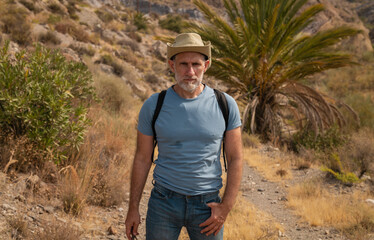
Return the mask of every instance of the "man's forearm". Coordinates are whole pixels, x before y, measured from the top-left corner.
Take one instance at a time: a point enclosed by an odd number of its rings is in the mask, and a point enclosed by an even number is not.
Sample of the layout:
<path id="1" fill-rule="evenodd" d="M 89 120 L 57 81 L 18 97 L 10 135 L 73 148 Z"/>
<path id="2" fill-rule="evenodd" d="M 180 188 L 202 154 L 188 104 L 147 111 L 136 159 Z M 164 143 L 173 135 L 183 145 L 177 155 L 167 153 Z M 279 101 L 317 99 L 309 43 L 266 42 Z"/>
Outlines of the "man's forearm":
<path id="1" fill-rule="evenodd" d="M 239 155 L 236 159 L 232 159 L 230 162 L 228 167 L 227 178 L 226 186 L 224 194 L 222 201 L 222 205 L 223 204 L 228 207 L 229 211 L 234 206 L 236 197 L 238 193 L 241 181 L 242 175 L 242 159 Z"/>
<path id="2" fill-rule="evenodd" d="M 129 209 L 138 209 L 139 207 L 140 200 L 142 195 L 145 184 L 149 171 L 151 165 L 151 161 L 142 161 L 141 157 L 137 156 L 136 156 L 134 160 L 132 171 L 131 180 L 130 196 Z"/>

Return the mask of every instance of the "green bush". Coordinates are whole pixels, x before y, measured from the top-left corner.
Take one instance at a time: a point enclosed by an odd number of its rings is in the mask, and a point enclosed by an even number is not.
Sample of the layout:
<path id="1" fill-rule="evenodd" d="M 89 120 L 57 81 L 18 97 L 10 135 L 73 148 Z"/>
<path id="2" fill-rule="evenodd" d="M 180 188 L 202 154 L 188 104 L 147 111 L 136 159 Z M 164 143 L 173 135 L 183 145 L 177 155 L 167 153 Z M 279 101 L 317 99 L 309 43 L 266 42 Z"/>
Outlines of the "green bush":
<path id="1" fill-rule="evenodd" d="M 133 22 L 135 26 L 136 26 L 138 30 L 146 30 L 148 29 L 147 20 L 142 13 L 139 12 L 135 14 L 133 18 Z"/>
<path id="2" fill-rule="evenodd" d="M 67 61 L 59 52 L 48 50 L 36 44 L 36 50 L 28 54 L 23 51 L 15 54 L 15 60 L 7 52 L 9 43 L 5 45 L 0 51 L 0 97 L 0 129 L 6 134 L 12 134 L 16 136 L 27 136 L 40 149 L 48 151 L 57 163 L 66 158 L 71 150 L 77 149 L 83 141 L 85 130 L 89 123 L 87 116 L 87 108 L 95 97 L 94 89 L 91 85 L 92 77 L 85 64 Z"/>
<path id="3" fill-rule="evenodd" d="M 107 11 L 98 9 L 98 10 L 95 11 L 95 12 L 100 19 L 105 23 L 108 23 L 112 21 L 117 18 L 117 16 Z"/>
<path id="4" fill-rule="evenodd" d="M 338 126 L 334 126 L 323 132 L 321 132 L 317 135 L 312 131 L 304 130 L 297 133 L 293 136 L 292 143 L 292 148 L 297 151 L 303 148 L 310 149 L 323 152 L 327 150 L 330 150 L 343 144 L 344 142 L 344 136 L 341 130 Z"/>
<path id="5" fill-rule="evenodd" d="M 101 61 L 102 63 L 113 67 L 113 71 L 116 75 L 121 76 L 123 75 L 124 71 L 123 67 L 118 60 L 115 59 L 110 55 L 107 54 L 102 56 Z"/>
<path id="6" fill-rule="evenodd" d="M 356 183 L 361 181 L 355 174 L 351 172 L 347 172 L 343 170 L 343 167 L 340 158 L 338 154 L 332 154 L 331 157 L 335 164 L 338 169 L 335 170 L 325 166 L 322 167 L 322 171 L 323 171 L 327 172 L 331 174 L 338 180 L 345 184 L 351 184 Z"/>
<path id="7" fill-rule="evenodd" d="M 49 30 L 45 33 L 40 34 L 39 37 L 39 41 L 43 43 L 51 43 L 55 45 L 57 45 L 61 43 L 61 40 L 57 37 L 55 33 Z"/>
<path id="8" fill-rule="evenodd" d="M 183 27 L 183 21 L 181 16 L 180 15 L 176 15 L 168 14 L 166 18 L 162 20 L 159 21 L 159 23 L 160 27 L 165 29 L 173 31 L 177 33 L 180 33 Z"/>
<path id="9" fill-rule="evenodd" d="M 361 127 L 366 127 L 370 128 L 374 131 L 374 102 L 370 97 L 370 96 L 365 97 L 363 94 L 360 94 L 356 93 L 358 94 L 353 94 L 346 98 L 346 103 L 350 105 L 357 113 L 359 115 Z"/>

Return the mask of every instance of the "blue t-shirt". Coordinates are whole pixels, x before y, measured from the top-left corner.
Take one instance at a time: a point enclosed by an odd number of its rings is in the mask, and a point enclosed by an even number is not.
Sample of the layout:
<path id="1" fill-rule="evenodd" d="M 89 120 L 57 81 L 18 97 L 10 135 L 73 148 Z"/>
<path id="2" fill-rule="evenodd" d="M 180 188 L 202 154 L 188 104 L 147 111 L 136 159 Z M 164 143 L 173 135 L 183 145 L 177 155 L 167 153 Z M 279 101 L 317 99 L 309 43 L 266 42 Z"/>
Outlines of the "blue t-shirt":
<path id="1" fill-rule="evenodd" d="M 204 89 L 200 95 L 192 99 L 185 99 L 181 97 L 171 88 L 168 89 L 159 115 L 155 124 L 155 128 L 157 135 L 159 153 L 157 158 L 153 176 L 155 181 L 159 184 L 169 189 L 182 194 L 189 195 L 195 195 L 218 191 L 222 186 L 222 170 L 220 162 L 221 145 L 223 134 L 225 130 L 225 122 L 213 89 L 205 85 Z M 139 113 L 138 130 L 143 134 L 153 136 L 152 125 L 152 120 L 158 97 L 158 92 L 146 100 Z M 229 113 L 229 118 L 227 130 L 231 130 L 241 126 L 240 113 L 237 105 L 234 99 L 230 96 L 225 94 L 228 103 Z"/>

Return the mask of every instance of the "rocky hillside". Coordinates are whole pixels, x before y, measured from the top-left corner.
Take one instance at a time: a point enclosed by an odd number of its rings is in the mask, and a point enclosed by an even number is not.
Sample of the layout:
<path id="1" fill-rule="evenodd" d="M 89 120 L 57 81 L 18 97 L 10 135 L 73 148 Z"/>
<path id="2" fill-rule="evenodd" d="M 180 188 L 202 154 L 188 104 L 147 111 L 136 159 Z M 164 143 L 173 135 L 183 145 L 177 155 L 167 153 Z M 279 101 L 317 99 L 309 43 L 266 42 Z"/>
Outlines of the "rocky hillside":
<path id="1" fill-rule="evenodd" d="M 169 76 L 165 63 L 166 48 L 164 44 L 153 39 L 155 35 L 167 34 L 172 35 L 176 33 L 160 29 L 158 25 L 159 20 L 165 18 L 165 14 L 172 13 L 182 14 L 190 18 L 201 19 L 201 15 L 193 5 L 191 1 L 186 1 L 175 3 L 164 1 L 143 1 L 127 0 L 118 1 L 114 0 L 84 0 L 85 4 L 83 2 L 66 0 L 52 2 L 24 0 L 20 0 L 7 7 L 13 9 L 9 11 L 2 7 L 0 20 L 0 40 L 12 39 L 11 48 L 16 50 L 34 42 L 40 42 L 52 48 L 59 48 L 69 59 L 81 61 L 83 55 L 88 55 L 103 71 L 115 73 L 131 86 L 137 96 L 144 98 L 152 92 L 165 88 L 171 84 L 172 80 Z M 310 0 L 310 4 L 323 3 L 327 8 L 306 31 L 314 32 L 336 26 L 348 24 L 363 30 L 362 34 L 348 41 L 347 48 L 355 52 L 359 57 L 363 52 L 372 51 L 372 45 L 369 36 L 369 31 L 358 16 L 356 10 L 363 11 L 358 4 L 340 0 Z M 137 8 L 144 13 L 152 12 L 154 14 L 146 14 L 147 24 L 147 29 L 139 29 L 134 24 L 133 17 Z M 222 7 L 221 1 L 207 1 L 215 7 Z M 364 11 L 368 13 L 365 18 L 370 19 L 369 9 Z M 18 38 L 24 33 L 24 39 Z M 13 19 L 18 19 L 19 24 Z"/>

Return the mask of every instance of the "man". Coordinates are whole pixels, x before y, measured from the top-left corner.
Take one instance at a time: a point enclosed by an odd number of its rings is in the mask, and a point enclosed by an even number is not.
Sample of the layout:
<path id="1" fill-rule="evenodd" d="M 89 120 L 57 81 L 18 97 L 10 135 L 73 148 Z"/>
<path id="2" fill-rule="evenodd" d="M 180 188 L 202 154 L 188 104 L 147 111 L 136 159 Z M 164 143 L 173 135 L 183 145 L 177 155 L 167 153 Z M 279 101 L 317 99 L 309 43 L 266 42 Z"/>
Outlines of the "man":
<path id="1" fill-rule="evenodd" d="M 222 186 L 220 156 L 222 139 L 225 131 L 225 121 L 212 88 L 202 83 L 203 76 L 211 63 L 211 46 L 209 42 L 206 46 L 197 33 L 185 33 L 177 36 L 173 44 L 168 44 L 167 51 L 168 63 L 171 70 L 175 75 L 176 84 L 167 90 L 163 104 L 155 125 L 159 151 L 153 176 L 154 187 L 149 200 L 146 224 L 146 239 L 151 240 L 157 239 L 161 240 L 178 239 L 182 226 L 186 227 L 190 239 L 223 239 L 223 225 L 229 212 L 234 205 L 241 179 L 242 170 L 241 125 L 238 107 L 233 98 L 225 94 L 228 103 L 229 115 L 227 130 L 225 134 L 225 149 L 228 166 L 226 187 L 222 200 L 219 195 L 219 191 Z M 143 105 L 139 115 L 137 142 L 137 148 L 132 169 L 130 199 L 126 222 L 126 234 L 128 238 L 138 235 L 138 227 L 140 223 L 139 204 L 144 187 L 152 162 L 153 142 L 152 119 L 159 94 L 154 94 Z"/>

